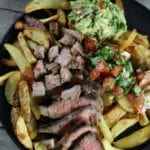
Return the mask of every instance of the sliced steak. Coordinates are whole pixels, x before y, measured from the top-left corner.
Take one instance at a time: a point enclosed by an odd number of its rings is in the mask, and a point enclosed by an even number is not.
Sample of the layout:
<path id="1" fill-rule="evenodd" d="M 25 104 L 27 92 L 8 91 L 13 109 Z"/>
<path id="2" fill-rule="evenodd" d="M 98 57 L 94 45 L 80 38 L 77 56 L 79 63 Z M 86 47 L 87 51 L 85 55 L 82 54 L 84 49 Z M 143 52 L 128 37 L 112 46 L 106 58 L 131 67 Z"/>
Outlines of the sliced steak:
<path id="1" fill-rule="evenodd" d="M 35 97 L 40 97 L 45 96 L 45 87 L 43 82 L 34 82 L 32 85 L 32 96 Z"/>
<path id="2" fill-rule="evenodd" d="M 75 38 L 68 34 L 65 34 L 59 41 L 62 45 L 67 46 L 73 46 L 74 45 L 76 40 L 75 39 Z"/>
<path id="3" fill-rule="evenodd" d="M 81 140 L 78 145 L 73 148 L 73 150 L 103 150 L 103 148 L 100 142 L 100 141 L 97 140 L 95 136 L 96 135 L 94 135 L 90 133 L 89 133 L 85 135 L 84 136 Z"/>
<path id="4" fill-rule="evenodd" d="M 80 32 L 70 29 L 63 28 L 63 33 L 65 34 L 69 34 L 74 37 L 79 41 L 82 42 L 83 38 L 84 40 L 84 35 Z"/>
<path id="5" fill-rule="evenodd" d="M 70 49 L 68 48 L 63 48 L 58 56 L 55 60 L 55 62 L 59 63 L 62 67 L 67 67 L 71 61 L 72 60 L 72 56 L 70 52 Z"/>
<path id="6" fill-rule="evenodd" d="M 35 79 L 38 79 L 43 76 L 46 72 L 46 70 L 44 66 L 43 60 L 38 60 L 36 65 L 35 66 L 34 71 L 34 75 Z"/>
<path id="7" fill-rule="evenodd" d="M 90 107 L 83 108 L 76 111 L 68 115 L 62 119 L 59 120 L 51 124 L 50 126 L 39 129 L 38 130 L 39 133 L 47 133 L 60 134 L 58 135 L 62 134 L 62 135 L 66 132 L 70 131 L 72 127 L 72 125 L 74 125 L 79 122 L 82 121 L 87 123 L 88 124 L 92 124 L 92 125 L 96 123 L 97 114 L 96 110 L 92 107 L 88 106 Z"/>
<path id="8" fill-rule="evenodd" d="M 84 126 L 80 128 L 74 132 L 68 135 L 67 133 L 62 139 L 61 138 L 60 145 L 62 145 L 62 150 L 67 150 L 72 146 L 73 142 L 74 142 L 83 135 L 89 132 L 96 134 L 98 133 L 97 129 L 93 127 L 89 126 Z"/>
<path id="9" fill-rule="evenodd" d="M 58 46 L 53 46 L 49 49 L 48 54 L 48 56 L 49 62 L 53 61 L 59 54 L 59 50 Z"/>
<path id="10" fill-rule="evenodd" d="M 50 33 L 51 33 L 55 36 L 57 37 L 59 34 L 59 26 L 57 22 L 51 22 L 49 23 L 49 27 Z"/>
<path id="11" fill-rule="evenodd" d="M 49 91 L 55 88 L 56 87 L 61 85 L 60 76 L 59 75 L 55 75 L 51 74 L 49 75 L 45 75 L 45 82 L 46 90 Z"/>
<path id="12" fill-rule="evenodd" d="M 53 139 L 43 140 L 40 142 L 45 145 L 48 149 L 49 150 L 53 150 L 55 147 L 55 139 L 51 138 Z"/>
<path id="13" fill-rule="evenodd" d="M 71 71 L 67 68 L 61 68 L 60 70 L 61 82 L 62 84 L 67 82 L 71 81 L 72 76 Z"/>
<path id="14" fill-rule="evenodd" d="M 50 63 L 45 65 L 45 67 L 48 73 L 57 74 L 59 73 L 60 65 L 59 64 L 54 62 L 55 63 Z"/>
<path id="15" fill-rule="evenodd" d="M 98 101 L 84 97 L 81 97 L 81 98 L 74 100 L 65 100 L 59 101 L 54 103 L 48 107 L 41 106 L 40 109 L 41 114 L 44 116 L 55 119 L 58 118 L 60 118 L 76 110 L 77 109 L 82 108 L 88 106 L 93 106 L 99 111 L 101 111 L 99 107 L 100 107 L 100 103 L 99 105 Z"/>
<path id="16" fill-rule="evenodd" d="M 37 28 L 45 32 L 47 31 L 47 30 L 43 23 L 39 21 L 40 20 L 29 16 L 25 16 L 25 20 L 30 27 Z"/>
<path id="17" fill-rule="evenodd" d="M 45 47 L 43 46 L 38 46 L 34 51 L 34 56 L 38 59 L 44 59 L 45 57 Z"/>
<path id="18" fill-rule="evenodd" d="M 61 98 L 64 100 L 71 99 L 75 99 L 73 100 L 78 99 L 79 99 L 79 97 L 81 93 L 81 86 L 80 85 L 76 85 L 71 88 L 66 90 L 64 90 L 61 94 Z"/>

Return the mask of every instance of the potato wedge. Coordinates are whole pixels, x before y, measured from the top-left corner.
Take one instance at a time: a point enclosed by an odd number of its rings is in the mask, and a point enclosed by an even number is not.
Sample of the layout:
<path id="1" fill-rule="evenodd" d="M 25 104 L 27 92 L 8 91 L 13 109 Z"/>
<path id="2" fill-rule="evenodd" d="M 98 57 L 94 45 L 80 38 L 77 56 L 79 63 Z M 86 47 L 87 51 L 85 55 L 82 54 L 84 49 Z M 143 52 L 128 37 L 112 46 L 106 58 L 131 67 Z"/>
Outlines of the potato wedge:
<path id="1" fill-rule="evenodd" d="M 65 26 L 67 24 L 67 20 L 64 10 L 60 9 L 58 9 L 57 12 L 58 17 L 58 21 L 60 25 Z"/>
<path id="2" fill-rule="evenodd" d="M 112 135 L 114 138 L 116 137 L 130 127 L 134 125 L 138 122 L 138 119 L 136 118 L 132 118 L 128 119 L 122 119 L 117 122 L 111 129 Z"/>
<path id="3" fill-rule="evenodd" d="M 15 71 L 9 78 L 6 83 L 5 88 L 5 96 L 7 100 L 10 105 L 13 105 L 14 99 L 14 95 L 16 91 L 18 85 L 21 77 L 21 73 L 19 71 Z"/>
<path id="4" fill-rule="evenodd" d="M 1 63 L 4 65 L 8 66 L 9 67 L 17 67 L 17 65 L 14 60 L 10 59 L 1 59 Z"/>
<path id="5" fill-rule="evenodd" d="M 58 15 L 56 15 L 46 18 L 41 19 L 39 20 L 43 23 L 46 23 L 52 21 L 56 21 L 58 19 Z"/>
<path id="6" fill-rule="evenodd" d="M 45 145 L 40 142 L 36 142 L 32 144 L 34 144 L 34 149 L 37 150 L 48 150 L 48 149 Z"/>
<path id="7" fill-rule="evenodd" d="M 136 131 L 128 136 L 121 139 L 116 142 L 112 143 L 118 148 L 127 149 L 135 147 L 140 145 L 144 143 L 150 139 L 150 125 L 149 125 L 145 127 Z"/>
<path id="8" fill-rule="evenodd" d="M 103 135 L 105 139 L 106 139 L 111 143 L 113 141 L 113 137 L 109 128 L 103 116 L 104 115 L 100 115 L 97 122 L 97 125 L 100 131 Z"/>
<path id="9" fill-rule="evenodd" d="M 21 49 L 29 63 L 32 64 L 34 64 L 36 61 L 36 59 L 33 55 L 27 44 L 26 40 L 22 32 L 21 31 L 18 35 L 18 38 L 19 44 L 21 48 Z"/>
<path id="10" fill-rule="evenodd" d="M 43 45 L 47 50 L 49 48 L 50 44 L 49 39 L 46 33 L 38 29 L 34 29 L 30 28 L 31 29 L 25 29 L 24 31 L 24 35 L 28 38 L 36 42 L 41 45 Z"/>
<path id="11" fill-rule="evenodd" d="M 100 140 L 102 141 L 102 144 L 104 148 L 104 150 L 122 150 L 114 147 L 113 147 L 109 141 L 105 139 Z"/>
<path id="12" fill-rule="evenodd" d="M 150 124 L 150 120 L 149 120 L 147 115 L 144 111 L 142 114 L 139 114 L 139 123 L 141 126 L 145 126 L 149 124 Z"/>
<path id="13" fill-rule="evenodd" d="M 33 78 L 33 73 L 31 65 L 29 63 L 23 54 L 20 49 L 16 48 L 14 45 L 10 44 L 4 44 L 5 49 L 7 50 L 12 57 L 13 59 L 16 63 L 24 77 L 28 80 L 32 80 Z"/>
<path id="14" fill-rule="evenodd" d="M 19 117 L 16 124 L 16 132 L 18 140 L 20 141 L 23 146 L 24 144 L 24 147 L 31 150 L 33 147 L 32 142 L 29 136 L 26 125 L 23 118 L 20 116 Z"/>
<path id="15" fill-rule="evenodd" d="M 27 82 L 23 80 L 19 83 L 19 94 L 21 109 L 21 113 L 26 123 L 30 123 L 32 114 L 31 111 L 31 101 L 29 92 L 29 88 Z"/>
<path id="16" fill-rule="evenodd" d="M 36 50 L 37 49 L 39 45 L 35 42 L 31 40 L 27 40 L 27 44 L 31 50 Z"/>
<path id="17" fill-rule="evenodd" d="M 116 105 L 116 106 L 109 111 L 109 112 L 104 115 L 104 118 L 109 128 L 111 128 L 115 123 L 116 125 L 116 122 L 124 116 L 127 112 L 118 105 Z"/>
<path id="18" fill-rule="evenodd" d="M 16 127 L 16 123 L 20 115 L 20 108 L 16 107 L 12 107 L 11 112 L 11 122 L 13 126 L 14 130 Z"/>
<path id="19" fill-rule="evenodd" d="M 134 107 L 132 105 L 128 99 L 127 100 L 126 96 L 122 95 L 123 96 L 119 96 L 117 99 L 118 104 L 126 111 L 130 113 L 134 113 L 135 111 Z"/>
<path id="20" fill-rule="evenodd" d="M 37 10 L 44 9 L 59 9 L 57 8 L 66 9 L 70 9 L 70 2 L 69 4 L 68 0 L 61 0 L 61 3 L 60 0 L 41 0 L 43 1 L 39 0 L 34 0 L 30 2 L 26 5 L 24 12 L 25 10 L 25 13 L 29 13 Z"/>

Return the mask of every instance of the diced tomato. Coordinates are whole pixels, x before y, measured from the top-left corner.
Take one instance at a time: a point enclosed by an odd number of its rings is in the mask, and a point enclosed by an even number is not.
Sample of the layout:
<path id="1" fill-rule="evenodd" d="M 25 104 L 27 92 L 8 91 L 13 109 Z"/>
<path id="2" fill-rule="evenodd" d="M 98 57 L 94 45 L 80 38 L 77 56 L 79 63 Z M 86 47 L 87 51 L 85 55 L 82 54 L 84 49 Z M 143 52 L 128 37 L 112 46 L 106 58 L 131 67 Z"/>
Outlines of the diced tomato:
<path id="1" fill-rule="evenodd" d="M 123 89 L 119 86 L 115 86 L 113 89 L 114 96 L 118 97 L 122 95 L 123 91 Z"/>
<path id="2" fill-rule="evenodd" d="M 108 69 L 106 61 L 102 60 L 103 61 L 98 62 L 95 69 L 103 75 L 108 75 L 109 73 L 109 69 Z"/>
<path id="3" fill-rule="evenodd" d="M 85 42 L 85 45 L 89 53 L 92 52 L 94 52 L 96 50 L 96 46 L 95 41 L 91 38 L 86 38 L 84 44 Z"/>
<path id="4" fill-rule="evenodd" d="M 90 74 L 90 79 L 93 81 L 97 80 L 100 75 L 100 72 L 96 71 L 98 70 L 93 69 Z"/>
<path id="5" fill-rule="evenodd" d="M 102 2 L 98 2 L 98 6 L 102 9 L 105 8 L 105 3 L 101 1 Z"/>
<path id="6" fill-rule="evenodd" d="M 117 77 L 120 73 L 122 69 L 122 67 L 120 66 L 116 66 L 111 70 L 111 74 L 115 77 Z"/>
<path id="7" fill-rule="evenodd" d="M 133 104 L 135 97 L 135 95 L 131 93 L 127 95 L 127 99 Z"/>
<path id="8" fill-rule="evenodd" d="M 113 78 L 111 77 L 106 77 L 103 82 L 103 87 L 105 91 L 109 91 L 113 89 L 114 87 L 115 82 Z"/>

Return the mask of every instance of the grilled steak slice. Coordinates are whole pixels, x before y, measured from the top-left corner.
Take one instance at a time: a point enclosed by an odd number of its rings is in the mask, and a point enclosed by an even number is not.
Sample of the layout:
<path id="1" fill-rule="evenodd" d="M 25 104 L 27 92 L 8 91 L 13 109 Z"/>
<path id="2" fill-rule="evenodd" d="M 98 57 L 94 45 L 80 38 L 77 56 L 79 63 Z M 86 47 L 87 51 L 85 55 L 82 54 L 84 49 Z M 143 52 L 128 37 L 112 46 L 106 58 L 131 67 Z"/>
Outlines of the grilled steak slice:
<path id="1" fill-rule="evenodd" d="M 34 56 L 38 59 L 44 59 L 45 57 L 45 47 L 43 46 L 38 46 L 34 51 Z"/>
<path id="2" fill-rule="evenodd" d="M 43 82 L 34 82 L 32 85 L 32 96 L 35 97 L 40 97 L 45 96 L 45 87 Z"/>
<path id="3" fill-rule="evenodd" d="M 76 85 L 71 88 L 66 90 L 64 90 L 61 94 L 61 98 L 64 100 L 71 99 L 75 99 L 73 100 L 78 99 L 79 99 L 79 97 L 81 93 L 81 86 L 80 85 Z"/>
<path id="4" fill-rule="evenodd" d="M 58 46 L 53 46 L 49 49 L 48 54 L 48 56 L 49 62 L 53 61 L 59 54 L 59 50 Z"/>
<path id="5" fill-rule="evenodd" d="M 49 150 L 53 150 L 55 147 L 55 139 L 49 139 L 47 140 L 42 140 L 41 143 L 45 145 L 48 149 Z"/>
<path id="6" fill-rule="evenodd" d="M 30 27 L 37 28 L 45 32 L 47 31 L 47 30 L 43 23 L 41 22 L 37 19 L 29 16 L 25 16 L 25 20 Z"/>
<path id="7" fill-rule="evenodd" d="M 63 33 L 65 34 L 69 34 L 75 38 L 79 41 L 82 42 L 83 38 L 84 40 L 84 35 L 80 32 L 70 29 L 63 28 Z"/>
<path id="8" fill-rule="evenodd" d="M 62 84 L 67 82 L 71 81 L 72 76 L 71 71 L 67 68 L 61 68 L 60 70 L 61 82 Z"/>
<path id="9" fill-rule="evenodd" d="M 60 67 L 60 65 L 59 64 L 54 62 L 55 63 L 46 64 L 45 67 L 48 73 L 58 74 Z"/>
<path id="10" fill-rule="evenodd" d="M 85 135 L 84 136 L 81 140 L 78 145 L 73 148 L 73 150 L 103 150 L 103 148 L 100 142 L 100 141 L 97 140 L 95 136 L 96 135 L 94 135 L 90 133 L 89 133 Z"/>
<path id="11" fill-rule="evenodd" d="M 93 127 L 89 126 L 84 126 L 80 128 L 74 132 L 68 135 L 67 133 L 62 139 L 61 138 L 60 145 L 62 145 L 62 150 L 67 150 L 72 146 L 73 142 L 74 142 L 83 135 L 89 132 L 96 134 L 98 133 L 97 129 Z"/>
<path id="12" fill-rule="evenodd" d="M 34 75 L 35 79 L 38 79 L 43 76 L 46 72 L 46 70 L 44 66 L 43 60 L 38 60 L 36 65 L 34 69 Z"/>
<path id="13" fill-rule="evenodd" d="M 72 47 L 71 50 L 72 55 L 76 55 L 79 54 L 83 56 L 84 56 L 83 50 L 84 51 L 82 46 L 80 42 L 77 41 Z"/>
<path id="14" fill-rule="evenodd" d="M 59 120 L 53 123 L 49 126 L 47 127 L 41 128 L 37 131 L 40 133 L 50 133 L 59 134 L 59 135 L 69 131 L 72 126 L 81 121 L 86 122 L 88 124 L 95 124 L 96 122 L 97 113 L 95 109 L 93 107 L 89 106 L 90 107 L 83 108 L 76 111 L 68 115 L 62 119 Z"/>
<path id="15" fill-rule="evenodd" d="M 66 34 L 58 41 L 65 46 L 73 46 L 76 40 L 75 39 L 75 38 L 68 34 Z"/>
<path id="16" fill-rule="evenodd" d="M 68 48 L 63 48 L 58 56 L 55 61 L 55 62 L 59 63 L 62 67 L 67 67 L 69 63 L 70 63 L 72 59 L 72 54 L 71 56 L 70 49 Z"/>
<path id="17" fill-rule="evenodd" d="M 50 118 L 57 119 L 55 118 L 60 118 L 74 111 L 79 108 L 82 108 L 86 106 L 93 106 L 97 109 L 99 110 L 100 105 L 99 107 L 98 101 L 90 99 L 85 97 L 81 97 L 81 98 L 74 100 L 65 100 L 59 101 L 54 103 L 48 107 L 40 106 L 40 110 L 42 115 Z"/>
<path id="18" fill-rule="evenodd" d="M 51 33 L 55 36 L 57 37 L 59 34 L 59 26 L 57 22 L 51 22 L 49 23 L 49 27 L 50 33 Z"/>
<path id="19" fill-rule="evenodd" d="M 56 87 L 61 85 L 60 76 L 59 75 L 55 75 L 51 74 L 49 75 L 45 75 L 45 81 L 46 91 L 49 91 L 55 88 Z"/>

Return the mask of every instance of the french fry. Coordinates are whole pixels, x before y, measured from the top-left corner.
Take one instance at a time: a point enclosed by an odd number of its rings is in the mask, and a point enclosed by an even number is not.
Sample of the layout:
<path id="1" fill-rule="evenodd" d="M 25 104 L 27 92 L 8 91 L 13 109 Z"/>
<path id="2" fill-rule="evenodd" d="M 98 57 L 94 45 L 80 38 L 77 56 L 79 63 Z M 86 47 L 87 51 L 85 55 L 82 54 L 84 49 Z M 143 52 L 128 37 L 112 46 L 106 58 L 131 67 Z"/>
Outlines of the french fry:
<path id="1" fill-rule="evenodd" d="M 20 49 L 16 48 L 14 45 L 10 44 L 4 44 L 5 49 L 7 50 L 12 57 L 13 59 L 16 63 L 24 77 L 28 80 L 32 80 L 33 78 L 33 73 L 31 65 L 29 63 L 23 54 Z"/>
<path id="2" fill-rule="evenodd" d="M 97 122 L 97 125 L 100 131 L 103 135 L 105 139 L 106 139 L 111 143 L 113 141 L 113 137 L 109 128 L 103 116 L 104 115 L 100 115 Z"/>
<path id="3" fill-rule="evenodd" d="M 27 40 L 27 44 L 31 50 L 36 50 L 37 49 L 39 45 L 35 42 L 31 40 Z"/>
<path id="4" fill-rule="evenodd" d="M 34 144 L 34 149 L 37 150 L 48 150 L 48 149 L 45 145 L 40 142 L 36 142 L 32 144 Z"/>
<path id="5" fill-rule="evenodd" d="M 66 16 L 64 10 L 60 9 L 57 10 L 58 20 L 59 24 L 62 24 L 60 25 L 64 26 L 68 23 L 67 22 Z"/>
<path id="6" fill-rule="evenodd" d="M 138 122 L 138 119 L 136 118 L 130 118 L 126 119 L 122 119 L 120 120 L 111 128 L 112 136 L 115 138 L 120 134 L 130 127 L 134 125 Z"/>
<path id="7" fill-rule="evenodd" d="M 30 64 L 34 64 L 36 61 L 36 59 L 33 55 L 27 44 L 26 40 L 22 32 L 21 31 L 18 35 L 18 38 L 19 44 L 21 48 L 21 49 L 23 52 L 26 58 Z"/>
<path id="8" fill-rule="evenodd" d="M 119 51 L 122 51 L 126 49 L 126 48 L 132 44 L 137 35 L 137 31 L 134 29 L 129 36 L 128 39 L 123 42 L 119 49 L 121 50 Z"/>
<path id="9" fill-rule="evenodd" d="M 150 139 L 150 125 L 147 126 L 134 132 L 128 136 L 121 139 L 113 143 L 117 148 L 127 149 L 135 147 L 140 145 L 144 143 Z"/>
<path id="10" fill-rule="evenodd" d="M 43 23 L 46 23 L 52 21 L 56 21 L 58 19 L 58 15 L 55 15 L 47 18 L 41 19 L 39 20 Z"/>
<path id="11" fill-rule="evenodd" d="M 30 123 L 31 119 L 31 114 L 32 116 L 31 109 L 31 101 L 29 92 L 29 88 L 27 82 L 23 80 L 19 83 L 19 94 L 21 109 L 21 113 L 26 123 Z"/>
<path id="12" fill-rule="evenodd" d="M 9 67 L 17 67 L 17 65 L 14 60 L 10 59 L 1 59 L 1 63 L 4 65 L 8 66 Z"/>
<path id="13" fill-rule="evenodd" d="M 29 28 L 31 29 L 25 29 L 24 32 L 23 32 L 26 37 L 36 42 L 41 45 L 43 45 L 47 50 L 49 48 L 50 44 L 49 39 L 46 33 L 38 29 L 33 29 Z"/>
<path id="14" fill-rule="evenodd" d="M 32 141 L 31 140 L 28 133 L 26 125 L 23 118 L 20 116 L 19 115 L 16 125 L 16 132 L 18 140 L 22 143 L 23 146 L 24 144 L 24 147 L 31 150 L 32 149 L 33 149 Z"/>
<path id="15" fill-rule="evenodd" d="M 104 107 L 108 107 L 112 105 L 113 103 L 114 96 L 113 95 L 109 96 L 107 94 L 103 94 L 102 98 L 104 106 Z"/>
<path id="16" fill-rule="evenodd" d="M 104 150 L 122 150 L 114 147 L 113 147 L 109 141 L 105 139 L 100 140 L 102 141 L 102 144 L 104 148 Z"/>
<path id="17" fill-rule="evenodd" d="M 127 100 L 126 96 L 122 95 L 118 97 L 117 100 L 118 104 L 126 111 L 130 113 L 134 113 L 135 111 L 134 107 L 132 105 L 128 99 Z"/>
<path id="18" fill-rule="evenodd" d="M 21 75 L 19 71 L 15 71 L 9 78 L 6 83 L 5 88 L 5 96 L 7 100 L 10 105 L 13 105 L 14 99 L 14 95 L 17 89 L 17 87 L 19 83 L 21 76 Z"/>
<path id="19" fill-rule="evenodd" d="M 28 27 L 28 25 L 21 21 L 17 21 L 15 24 L 15 29 L 18 30 L 22 30 Z"/>
<path id="20" fill-rule="evenodd" d="M 116 122 L 124 116 L 127 112 L 118 105 L 117 105 L 107 113 L 104 115 L 104 118 L 109 128 L 111 128 L 115 123 L 116 125 Z"/>
<path id="21" fill-rule="evenodd" d="M 11 122 L 13 126 L 14 130 L 16 127 L 16 123 L 20 115 L 20 108 L 16 107 L 12 107 L 11 112 Z"/>
<path id="22" fill-rule="evenodd" d="M 30 2 L 26 5 L 24 12 L 25 10 L 25 13 L 29 13 L 37 10 L 44 9 L 59 9 L 57 8 L 66 9 L 70 9 L 70 3 L 66 0 L 61 0 L 61 3 L 60 0 L 42 0 L 44 1 L 38 0 L 34 0 Z"/>
<path id="23" fill-rule="evenodd" d="M 150 120 L 148 118 L 146 113 L 144 112 L 140 114 L 139 115 L 139 123 L 141 126 L 145 126 L 149 124 L 150 124 Z"/>

